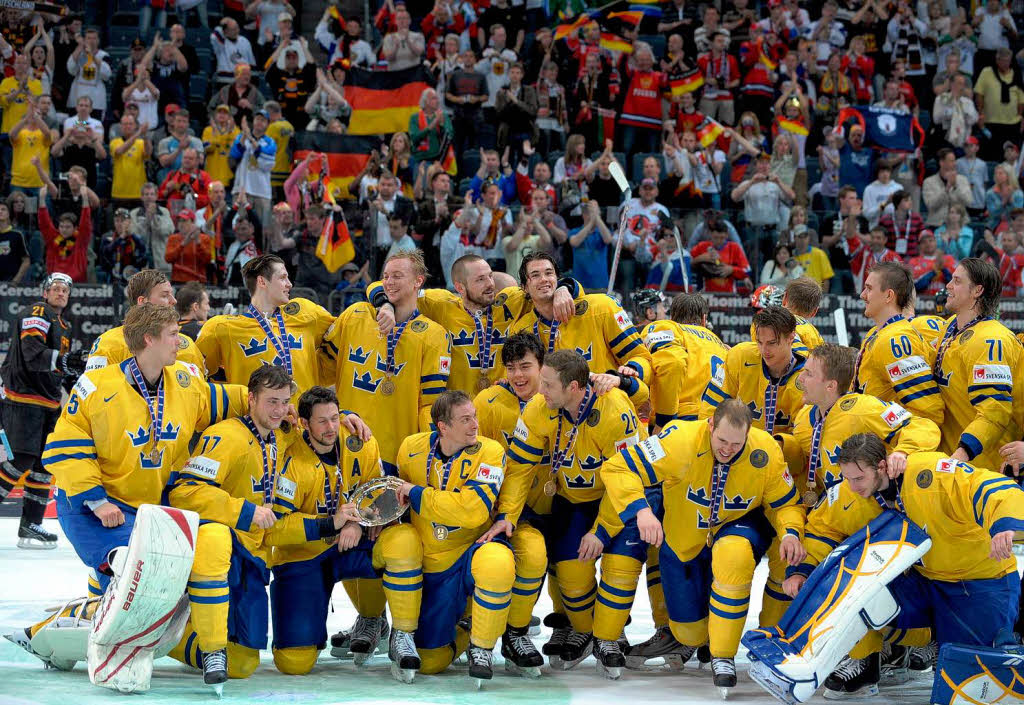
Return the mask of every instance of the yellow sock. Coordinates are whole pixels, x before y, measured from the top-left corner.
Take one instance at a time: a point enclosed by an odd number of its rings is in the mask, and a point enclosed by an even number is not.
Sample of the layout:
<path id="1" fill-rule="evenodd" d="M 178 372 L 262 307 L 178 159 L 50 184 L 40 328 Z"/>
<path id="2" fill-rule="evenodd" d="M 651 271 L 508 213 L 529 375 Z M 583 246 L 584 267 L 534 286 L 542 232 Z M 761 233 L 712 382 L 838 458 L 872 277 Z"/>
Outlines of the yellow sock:
<path id="1" fill-rule="evenodd" d="M 383 582 L 379 581 L 390 608 L 393 627 L 401 631 L 414 632 L 418 624 L 422 594 L 422 544 L 412 525 L 400 524 L 386 528 L 377 539 L 373 551 L 373 563 L 375 568 L 384 568 Z"/>
<path id="2" fill-rule="evenodd" d="M 597 566 L 592 562 L 584 562 L 573 559 L 559 562 L 556 567 L 559 588 L 565 610 L 574 630 L 585 633 L 591 633 L 593 629 L 593 612 L 597 588 L 595 576 Z"/>
<path id="3" fill-rule="evenodd" d="M 88 575 L 87 584 L 87 593 L 88 597 L 101 597 L 103 593 L 98 576 L 94 570 L 90 570 Z"/>
<path id="4" fill-rule="evenodd" d="M 617 640 L 625 627 L 633 603 L 642 565 L 639 560 L 626 556 L 611 554 L 604 554 L 601 560 L 601 577 L 598 587 L 594 612 L 593 634 L 596 638 L 604 640 Z"/>
<path id="5" fill-rule="evenodd" d="M 474 584 L 471 630 L 471 642 L 475 645 L 484 648 L 493 648 L 498 639 L 503 633 L 508 620 L 508 614 L 511 603 L 511 592 L 515 577 L 515 563 L 513 553 L 507 546 L 493 542 L 482 545 L 473 555 L 471 568 Z"/>
<path id="6" fill-rule="evenodd" d="M 708 626 L 711 653 L 713 657 L 735 657 L 742 634 L 749 605 L 750 591 L 755 565 L 751 543 L 741 536 L 726 536 L 717 540 L 712 550 L 712 570 L 713 580 L 710 594 Z"/>
<path id="7" fill-rule="evenodd" d="M 549 566 L 548 572 L 547 590 L 552 603 L 552 612 L 559 614 L 565 614 L 565 610 L 560 589 L 558 585 L 557 577 L 554 566 Z"/>
<path id="8" fill-rule="evenodd" d="M 215 651 L 226 647 L 228 638 L 227 629 L 229 601 L 229 594 L 227 578 L 230 565 L 232 550 L 230 529 L 226 526 L 214 523 L 200 525 L 197 538 L 195 556 L 187 588 L 190 604 L 192 625 L 197 633 L 198 648 L 203 651 Z"/>
<path id="9" fill-rule="evenodd" d="M 857 659 L 861 659 L 873 653 L 881 651 L 882 645 L 882 635 L 879 631 L 869 630 L 865 636 L 851 649 L 849 654 L 851 658 Z"/>
<path id="10" fill-rule="evenodd" d="M 512 590 L 511 603 L 508 619 L 508 626 L 515 628 L 528 628 L 534 606 L 539 596 L 547 567 L 546 547 L 542 534 L 528 523 L 518 525 L 511 538 L 511 543 L 515 561 L 516 577 Z"/>

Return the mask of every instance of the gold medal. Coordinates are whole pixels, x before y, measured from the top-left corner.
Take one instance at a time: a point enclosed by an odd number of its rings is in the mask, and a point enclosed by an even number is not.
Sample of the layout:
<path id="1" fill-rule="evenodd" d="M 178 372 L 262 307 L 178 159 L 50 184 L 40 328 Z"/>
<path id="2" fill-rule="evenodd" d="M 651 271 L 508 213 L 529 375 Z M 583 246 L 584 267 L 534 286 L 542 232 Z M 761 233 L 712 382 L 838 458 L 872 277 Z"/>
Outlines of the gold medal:
<path id="1" fill-rule="evenodd" d="M 148 458 L 150 462 L 155 463 L 159 462 L 161 455 L 159 451 L 155 445 L 148 454 Z"/>
<path id="2" fill-rule="evenodd" d="M 477 385 L 476 386 L 478 391 L 483 391 L 487 389 L 490 385 L 490 381 L 486 375 L 482 374 L 477 381 Z"/>
<path id="3" fill-rule="evenodd" d="M 386 396 L 391 396 L 395 390 L 395 386 L 393 381 L 389 377 L 381 383 L 381 389 L 382 393 Z"/>
<path id="4" fill-rule="evenodd" d="M 816 491 L 811 488 L 803 493 L 802 497 L 802 501 L 805 506 L 810 507 L 814 507 L 818 500 L 818 495 Z"/>
<path id="5" fill-rule="evenodd" d="M 553 497 L 556 493 L 557 490 L 557 486 L 554 480 L 550 480 L 544 484 L 543 490 L 544 494 L 549 497 Z"/>
<path id="6" fill-rule="evenodd" d="M 709 548 L 713 546 L 714 539 L 713 535 L 710 529 L 709 529 L 706 540 L 706 544 Z"/>
<path id="7" fill-rule="evenodd" d="M 434 531 L 434 535 L 435 539 L 439 541 L 443 541 L 447 539 L 449 534 L 448 529 L 444 526 L 435 526 Z"/>

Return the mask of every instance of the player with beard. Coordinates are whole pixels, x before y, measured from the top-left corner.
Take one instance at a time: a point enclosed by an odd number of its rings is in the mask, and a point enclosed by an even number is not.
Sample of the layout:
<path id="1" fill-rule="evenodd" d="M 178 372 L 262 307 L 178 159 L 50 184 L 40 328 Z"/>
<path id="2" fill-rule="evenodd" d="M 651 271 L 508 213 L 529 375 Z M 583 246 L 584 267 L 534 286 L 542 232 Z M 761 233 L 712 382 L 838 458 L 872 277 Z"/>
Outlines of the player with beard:
<path id="1" fill-rule="evenodd" d="M 452 264 L 451 277 L 456 293 L 441 289 L 424 289 L 419 293 L 418 306 L 424 316 L 445 328 L 452 337 L 453 353 L 448 389 L 463 391 L 472 396 L 505 378 L 501 360 L 501 349 L 513 325 L 529 307 L 527 296 L 510 275 L 493 272 L 486 260 L 475 254 L 466 254 Z M 559 321 L 568 321 L 574 313 L 573 293 L 583 291 L 572 279 L 559 283 L 555 296 L 554 314 Z M 369 286 L 368 297 L 377 309 L 381 332 L 387 334 L 394 325 L 394 307 L 388 302 L 380 283 Z"/>

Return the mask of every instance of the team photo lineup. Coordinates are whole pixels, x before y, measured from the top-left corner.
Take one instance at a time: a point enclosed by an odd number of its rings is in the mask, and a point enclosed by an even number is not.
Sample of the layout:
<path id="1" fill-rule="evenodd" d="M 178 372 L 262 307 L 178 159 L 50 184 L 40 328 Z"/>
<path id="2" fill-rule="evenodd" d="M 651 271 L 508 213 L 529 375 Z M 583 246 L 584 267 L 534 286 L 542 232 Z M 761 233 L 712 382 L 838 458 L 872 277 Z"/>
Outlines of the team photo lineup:
<path id="1" fill-rule="evenodd" d="M 47 575 L 48 556 L 74 556 L 79 576 L 58 605 L 2 613 L 3 647 L 39 670 L 34 697 L 46 699 L 48 678 L 76 677 L 89 692 L 160 693 L 172 677 L 198 700 L 281 675 L 339 678 L 360 670 L 419 694 L 543 688 L 581 670 L 606 690 L 658 673 L 693 702 L 846 700 L 948 704 L 1024 702 L 1024 624 L 1017 545 L 1024 538 L 1024 324 L 1024 156 L 1024 2 L 993 0 L 667 0 L 405 0 L 111 0 L 56 3 L 0 1 L 0 493 L 0 560 L 6 572 L 24 565 Z M 331 614 L 342 604 L 356 619 L 339 631 Z"/>

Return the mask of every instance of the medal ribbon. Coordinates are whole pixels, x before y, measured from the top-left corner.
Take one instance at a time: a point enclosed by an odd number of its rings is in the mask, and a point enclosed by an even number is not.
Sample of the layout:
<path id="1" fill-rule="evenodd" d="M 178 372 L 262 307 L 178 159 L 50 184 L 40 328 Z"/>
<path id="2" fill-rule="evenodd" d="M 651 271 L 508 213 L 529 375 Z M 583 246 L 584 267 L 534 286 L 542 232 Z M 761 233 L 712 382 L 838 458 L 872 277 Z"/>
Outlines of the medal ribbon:
<path id="1" fill-rule="evenodd" d="M 873 343 L 884 328 L 891 324 L 904 319 L 903 314 L 897 314 L 886 321 L 868 336 L 858 353 L 856 358 L 853 388 L 857 393 L 863 393 L 863 389 L 859 380 L 859 372 L 861 368 L 862 360 L 865 353 Z"/>
<path id="2" fill-rule="evenodd" d="M 713 466 L 711 500 L 711 505 L 709 517 L 709 532 L 713 530 L 718 523 L 719 508 L 722 501 L 722 496 L 725 490 L 725 486 L 730 468 L 730 464 L 716 462 Z"/>
<path id="3" fill-rule="evenodd" d="M 385 374 L 390 377 L 396 374 L 395 367 L 395 353 L 401 337 L 408 324 L 420 315 L 419 309 L 415 309 L 410 317 L 401 323 L 396 325 L 387 335 L 386 346 Z"/>
<path id="4" fill-rule="evenodd" d="M 278 356 L 283 362 L 289 374 L 293 373 L 292 361 L 290 351 L 290 344 L 282 314 L 280 308 L 275 309 L 276 318 L 280 332 L 280 338 L 275 334 L 270 323 L 256 307 L 250 304 L 249 312 L 258 323 L 266 336 L 273 346 Z"/>
<path id="5" fill-rule="evenodd" d="M 459 455 L 460 451 L 455 454 L 442 464 L 442 469 L 438 472 L 439 484 L 438 490 L 445 491 L 455 458 Z M 426 463 L 428 483 L 434 461 L 439 449 L 440 438 L 432 445 L 428 454 Z"/>
<path id="6" fill-rule="evenodd" d="M 797 362 L 796 356 L 794 355 L 783 374 L 777 380 L 768 376 L 769 382 L 766 388 L 764 400 L 764 408 L 765 430 L 768 434 L 773 434 L 775 425 L 778 391 L 780 384 L 793 369 Z"/>
<path id="7" fill-rule="evenodd" d="M 337 455 L 338 461 L 335 474 L 336 485 L 333 495 L 330 488 L 330 476 L 325 465 L 324 469 L 324 494 L 327 511 L 328 516 L 333 516 L 336 512 L 340 502 L 342 482 L 342 466 L 340 449 L 336 441 L 335 450 Z M 308 433 L 303 433 L 306 443 L 313 447 L 309 442 Z M 323 463 L 323 458 L 318 455 Z"/>
<path id="8" fill-rule="evenodd" d="M 527 403 L 527 402 L 519 398 L 508 382 L 502 379 L 497 386 L 501 387 L 507 390 L 514 397 L 515 397 L 519 405 L 520 413 L 523 411 Z"/>
<path id="9" fill-rule="evenodd" d="M 950 323 L 939 346 L 933 369 L 937 382 L 941 375 L 941 371 L 943 360 L 949 346 L 959 333 L 964 332 L 983 320 L 988 320 L 988 317 L 981 317 L 979 316 L 966 325 L 961 331 L 958 327 L 956 318 Z"/>
<path id="10" fill-rule="evenodd" d="M 491 368 L 491 348 L 493 340 L 493 308 L 487 307 L 487 321 L 485 326 L 481 320 L 482 314 L 474 314 L 466 310 L 473 320 L 475 328 L 475 333 L 478 346 L 480 365 L 480 372 L 486 375 Z"/>
<path id="11" fill-rule="evenodd" d="M 828 414 L 835 405 L 828 410 L 825 411 L 814 425 L 811 442 L 811 448 L 807 481 L 808 489 L 814 490 L 816 486 L 816 475 L 821 466 L 821 451 L 820 447 L 822 434 L 825 421 Z"/>
<path id="12" fill-rule="evenodd" d="M 560 325 L 558 321 L 544 321 L 549 328 L 549 331 L 547 345 L 547 354 L 553 352 L 555 348 L 555 344 L 558 332 L 559 325 Z M 539 330 L 541 320 L 545 320 L 538 315 L 538 320 L 534 323 L 533 330 L 534 334 L 539 338 L 541 337 Z"/>
<path id="13" fill-rule="evenodd" d="M 146 403 L 151 419 L 152 428 L 151 437 L 154 451 L 161 436 L 164 411 L 165 392 L 162 373 L 158 385 L 157 397 L 155 401 L 150 394 L 145 380 L 135 358 L 131 357 L 128 362 L 127 368 Z"/>
<path id="14" fill-rule="evenodd" d="M 561 439 L 564 415 L 560 409 L 555 439 L 555 445 L 551 455 L 551 474 L 554 478 L 563 465 L 570 451 L 573 447 L 579 428 L 585 420 L 584 413 L 593 396 L 593 388 L 588 384 L 585 393 L 578 410 L 576 420 L 572 423 L 572 427 L 569 432 L 565 448 L 560 451 L 559 444 Z"/>
<path id="15" fill-rule="evenodd" d="M 901 482 L 897 481 L 901 478 L 896 478 L 893 482 L 896 488 L 896 495 L 895 500 L 896 510 L 901 514 L 906 516 L 906 509 L 901 494 Z M 883 510 L 892 509 L 890 508 L 886 499 L 881 492 L 875 492 L 873 496 L 876 501 Z"/>
<path id="16" fill-rule="evenodd" d="M 272 432 L 269 443 L 263 438 L 250 416 L 246 415 L 240 419 L 257 440 L 260 446 L 264 471 L 263 486 L 264 500 L 267 505 L 272 504 L 275 479 L 275 473 L 277 457 L 276 435 Z"/>

